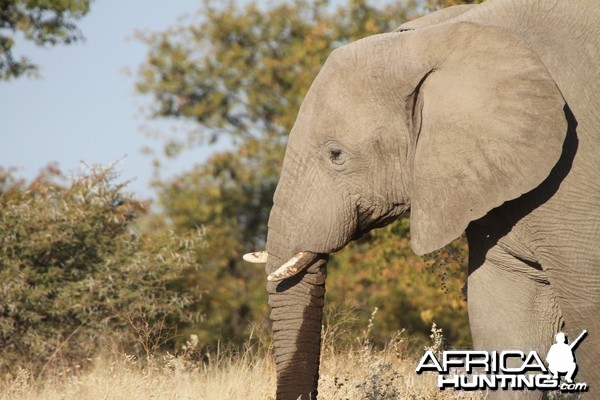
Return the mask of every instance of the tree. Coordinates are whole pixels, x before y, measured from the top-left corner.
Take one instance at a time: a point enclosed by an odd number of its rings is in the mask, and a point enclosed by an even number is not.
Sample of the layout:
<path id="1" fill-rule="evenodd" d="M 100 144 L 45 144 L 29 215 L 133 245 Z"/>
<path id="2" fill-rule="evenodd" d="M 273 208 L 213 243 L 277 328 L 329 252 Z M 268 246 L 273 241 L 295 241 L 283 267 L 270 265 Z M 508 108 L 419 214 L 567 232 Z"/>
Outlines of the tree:
<path id="1" fill-rule="evenodd" d="M 207 140 L 212 142 L 225 135 L 241 139 L 249 137 L 282 141 L 291 127 L 303 96 L 330 52 L 342 44 L 368 35 L 392 30 L 404 19 L 406 14 L 402 8 L 388 6 L 383 9 L 372 7 L 364 0 L 354 0 L 332 13 L 326 0 L 314 1 L 299 0 L 264 10 L 253 2 L 240 9 L 232 1 L 221 9 L 212 7 L 207 1 L 202 14 L 206 21 L 188 26 L 181 26 L 169 31 L 140 36 L 150 49 L 146 61 L 140 71 L 137 87 L 139 92 L 153 95 L 155 102 L 152 118 L 179 118 L 196 122 L 200 127 L 182 145 L 192 145 Z"/>
<path id="2" fill-rule="evenodd" d="M 168 31 L 140 36 L 149 47 L 146 63 L 140 69 L 137 85 L 138 92 L 154 97 L 151 118 L 171 118 L 190 122 L 196 125 L 185 137 L 172 137 L 165 145 L 165 154 L 173 157 L 187 148 L 228 138 L 235 142 L 235 150 L 216 154 L 205 163 L 166 182 L 158 180 L 157 187 L 163 213 L 175 231 L 180 232 L 206 225 L 211 237 L 206 247 L 200 251 L 203 264 L 214 268 L 210 276 L 197 276 L 190 281 L 204 281 L 221 290 L 221 296 L 204 300 L 214 316 L 217 310 L 238 317 L 210 324 L 219 330 L 217 336 L 236 341 L 257 320 L 266 317 L 264 282 L 264 272 L 241 261 L 241 255 L 264 244 L 267 220 L 287 138 L 304 95 L 330 52 L 345 43 L 373 34 L 390 31 L 425 8 L 435 6 L 431 1 L 400 2 L 374 6 L 365 0 L 353 0 L 335 10 L 325 1 L 298 0 L 264 9 L 253 3 L 238 9 L 232 2 L 218 9 L 205 2 L 201 21 L 176 27 Z M 387 229 L 370 235 L 364 240 L 349 247 L 333 257 L 328 288 L 328 298 L 330 306 L 343 303 L 350 293 L 358 302 L 360 321 L 366 323 L 371 307 L 378 306 L 382 310 L 375 322 L 381 341 L 387 329 L 404 327 L 426 337 L 435 318 L 456 343 L 466 343 L 466 308 L 457 283 L 465 274 L 464 266 L 455 262 L 445 266 L 452 278 L 442 289 L 425 289 L 443 279 L 438 269 L 412 254 L 407 243 L 406 219 Z M 384 266 L 390 279 L 374 278 Z M 443 297 L 445 289 L 453 292 L 453 301 Z"/>
<path id="3" fill-rule="evenodd" d="M 27 40 L 33 41 L 37 45 L 44 46 L 60 44 L 70 44 L 83 38 L 75 23 L 89 12 L 91 0 L 0 0 L 0 79 L 6 80 L 37 72 L 37 66 L 24 56 L 17 60 L 13 55 L 13 48 L 15 44 L 15 36 L 21 35 Z"/>
<path id="4" fill-rule="evenodd" d="M 258 246 L 263 246 L 266 235 L 266 225 L 280 161 L 279 143 L 273 144 L 247 139 L 238 151 L 215 154 L 209 161 L 167 182 L 157 182 L 159 201 L 174 230 L 179 235 L 204 226 L 208 233 L 205 242 L 196 249 L 197 259 L 204 269 L 188 275 L 181 283 L 181 290 L 199 290 L 206 294 L 196 306 L 196 311 L 206 317 L 192 328 L 203 344 L 216 344 L 220 339 L 241 344 L 246 340 L 246 330 L 251 328 L 252 323 L 261 321 L 268 314 L 264 286 L 264 274 L 261 269 L 246 265 L 240 261 L 243 254 Z"/>
<path id="5" fill-rule="evenodd" d="M 114 173 L 109 169 L 96 169 L 71 181 L 66 180 L 57 168 L 51 166 L 29 184 L 14 178 L 12 171 L 0 171 L 0 290 L 2 297 L 0 304 L 0 347 L 2 351 L 0 371 L 7 372 L 17 364 L 39 373 L 48 365 L 58 363 L 65 367 L 83 363 L 101 347 L 116 344 L 130 353 L 137 353 L 137 343 L 145 324 L 158 327 L 181 326 L 201 318 L 189 308 L 202 296 L 200 292 L 175 290 L 177 281 L 189 271 L 203 268 L 195 262 L 192 251 L 199 239 L 196 231 L 179 236 L 167 231 L 137 235 L 134 226 L 146 212 L 146 206 L 124 191 L 124 184 L 116 184 Z M 157 331 L 145 330 L 145 347 L 154 340 L 165 341 L 170 338 L 151 338 Z"/>

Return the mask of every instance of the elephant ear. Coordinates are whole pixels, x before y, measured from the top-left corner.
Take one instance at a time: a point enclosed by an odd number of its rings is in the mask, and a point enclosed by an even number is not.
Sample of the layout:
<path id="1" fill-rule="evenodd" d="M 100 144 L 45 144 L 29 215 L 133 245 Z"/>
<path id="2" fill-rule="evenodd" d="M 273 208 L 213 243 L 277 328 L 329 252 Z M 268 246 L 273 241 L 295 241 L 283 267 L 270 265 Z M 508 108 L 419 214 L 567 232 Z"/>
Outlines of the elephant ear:
<path id="1" fill-rule="evenodd" d="M 462 234 L 469 223 L 482 217 L 491 210 L 534 189 L 547 178 L 560 157 L 568 128 L 563 97 L 540 59 L 519 39 L 503 29 L 461 22 L 428 27 L 403 34 L 409 49 L 425 49 L 421 58 L 433 63 L 410 99 L 408 112 L 416 142 L 413 148 L 411 198 L 411 244 L 416 253 L 423 254 L 439 249 Z"/>

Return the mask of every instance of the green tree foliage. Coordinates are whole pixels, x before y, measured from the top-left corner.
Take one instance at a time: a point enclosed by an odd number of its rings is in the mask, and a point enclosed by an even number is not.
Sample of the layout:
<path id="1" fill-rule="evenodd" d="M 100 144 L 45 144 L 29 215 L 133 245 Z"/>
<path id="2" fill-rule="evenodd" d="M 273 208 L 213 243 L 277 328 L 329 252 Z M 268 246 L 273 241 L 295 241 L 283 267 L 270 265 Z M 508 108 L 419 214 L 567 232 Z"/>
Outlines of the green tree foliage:
<path id="1" fill-rule="evenodd" d="M 39 372 L 44 366 L 58 362 L 63 364 L 80 363 L 102 346 L 117 344 L 128 351 L 136 352 L 135 344 L 145 324 L 165 326 L 190 323 L 198 319 L 189 307 L 199 301 L 200 293 L 175 290 L 177 280 L 189 270 L 201 269 L 193 256 L 193 249 L 199 238 L 196 231 L 178 236 L 168 232 L 148 233 L 140 236 L 135 233 L 135 224 L 146 211 L 146 206 L 124 191 L 124 184 L 116 184 L 111 169 L 96 169 L 69 182 L 56 168 L 51 167 L 30 184 L 14 179 L 12 171 L 0 171 L 0 347 L 2 351 L 0 370 L 9 371 L 15 364 L 26 365 Z"/>
<path id="2" fill-rule="evenodd" d="M 377 308 L 372 335 L 377 343 L 383 343 L 401 329 L 407 329 L 411 335 L 421 338 L 428 338 L 433 322 L 443 329 L 445 339 L 454 346 L 465 346 L 471 344 L 463 288 L 466 281 L 466 260 L 467 248 L 464 240 L 455 241 L 441 250 L 424 258 L 416 255 L 410 250 L 409 227 L 409 218 L 402 218 L 396 222 L 373 232 L 353 243 L 333 257 L 328 270 L 328 300 L 334 308 L 330 323 L 348 325 L 345 330 L 353 333 L 340 338 L 342 344 L 356 338 L 355 332 L 362 330 L 372 311 Z M 339 321 L 340 316 L 352 315 L 350 323 Z"/>
<path id="3" fill-rule="evenodd" d="M 201 128 L 194 131 L 186 144 L 193 144 L 201 140 L 214 141 L 223 134 L 240 138 L 255 137 L 265 140 L 280 140 L 287 135 L 305 93 L 331 50 L 343 44 L 369 35 L 392 30 L 405 18 L 404 7 L 389 5 L 383 9 L 372 7 L 363 0 L 352 0 L 348 6 L 332 12 L 327 1 L 310 1 L 298 0 L 262 10 L 255 2 L 242 7 L 232 2 L 221 8 L 216 8 L 205 2 L 202 22 L 159 33 L 140 36 L 150 48 L 146 62 L 141 68 L 137 88 L 142 93 L 150 94 L 156 99 L 152 117 L 175 117 L 197 122 Z"/>
<path id="4" fill-rule="evenodd" d="M 83 38 L 75 23 L 89 12 L 91 0 L 0 0 L 0 78 L 5 80 L 19 77 L 24 74 L 31 73 L 37 71 L 37 66 L 25 57 L 17 59 L 13 56 L 13 48 L 15 44 L 15 37 L 21 36 L 28 40 L 32 41 L 37 45 L 44 46 L 60 44 L 70 44 Z"/>
<path id="5" fill-rule="evenodd" d="M 240 261 L 243 254 L 263 245 L 266 234 L 266 225 L 280 163 L 279 143 L 275 150 L 270 144 L 247 138 L 243 146 L 235 151 L 215 154 L 207 163 L 200 165 L 168 182 L 158 182 L 159 201 L 175 232 L 182 234 L 204 226 L 209 233 L 203 246 L 197 248 L 197 256 L 204 269 L 199 273 L 192 273 L 182 283 L 182 288 L 195 287 L 204 292 L 209 292 L 197 306 L 198 312 L 207 317 L 195 327 L 193 333 L 198 335 L 202 344 L 215 344 L 221 338 L 241 344 L 246 340 L 249 324 L 263 320 L 268 314 L 265 294 L 264 271 Z"/>
<path id="6" fill-rule="evenodd" d="M 204 225 L 210 234 L 207 245 L 198 252 L 211 274 L 190 276 L 188 282 L 203 282 L 214 289 L 198 308 L 208 317 L 204 325 L 195 327 L 209 341 L 217 336 L 228 340 L 242 340 L 252 323 L 267 316 L 264 271 L 241 261 L 241 254 L 264 246 L 267 220 L 288 134 L 305 93 L 329 54 L 334 48 L 369 35 L 393 30 L 403 22 L 440 3 L 432 1 L 390 2 L 374 5 L 365 0 L 353 0 L 335 9 L 325 1 L 296 0 L 263 8 L 253 3 L 240 7 L 231 2 L 217 8 L 205 1 L 201 20 L 169 30 L 140 36 L 149 47 L 146 63 L 141 67 L 137 84 L 138 92 L 154 97 L 151 117 L 178 119 L 193 123 L 196 128 L 188 132 L 187 137 L 171 137 L 165 145 L 165 153 L 172 157 L 188 147 L 233 138 L 235 149 L 216 154 L 206 162 L 166 182 L 157 182 L 160 204 L 172 228 L 179 234 Z M 426 337 L 434 320 L 444 328 L 448 337 L 456 343 L 467 343 L 465 302 L 459 292 L 465 272 L 462 259 L 453 260 L 454 254 L 465 245 L 461 242 L 443 252 L 446 265 L 441 269 L 412 254 L 408 245 L 407 219 L 403 219 L 390 227 L 375 233 L 335 255 L 330 267 L 328 298 L 331 307 L 357 307 L 359 322 L 365 327 L 371 307 L 379 307 L 380 311 L 375 321 L 378 338 L 383 340 L 388 332 L 403 328 Z"/>

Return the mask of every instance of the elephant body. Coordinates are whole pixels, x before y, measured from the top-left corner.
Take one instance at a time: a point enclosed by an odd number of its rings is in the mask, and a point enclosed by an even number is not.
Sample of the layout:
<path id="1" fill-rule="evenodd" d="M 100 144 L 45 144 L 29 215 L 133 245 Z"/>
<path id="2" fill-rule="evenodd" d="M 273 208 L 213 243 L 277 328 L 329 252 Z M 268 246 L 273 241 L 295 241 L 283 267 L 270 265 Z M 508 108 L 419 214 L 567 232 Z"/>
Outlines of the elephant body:
<path id="1" fill-rule="evenodd" d="M 403 25 L 395 32 L 373 36 L 334 50 L 305 97 L 290 137 L 269 223 L 267 273 L 272 273 L 301 251 L 314 255 L 309 264 L 294 270 L 294 276 L 268 283 L 278 377 L 277 399 L 316 398 L 317 390 L 321 323 L 327 256 L 367 231 L 384 225 L 410 210 L 412 246 L 418 255 L 437 250 L 466 231 L 469 247 L 468 306 L 474 348 L 489 350 L 519 349 L 546 354 L 559 330 L 573 338 L 585 328 L 590 333 L 574 353 L 579 369 L 577 379 L 590 385 L 589 397 L 600 396 L 600 371 L 595 365 L 600 356 L 600 112 L 600 9 L 594 1 L 513 1 L 491 0 L 480 5 L 451 7 Z M 538 392 L 514 393 L 518 397 L 540 397 Z"/>

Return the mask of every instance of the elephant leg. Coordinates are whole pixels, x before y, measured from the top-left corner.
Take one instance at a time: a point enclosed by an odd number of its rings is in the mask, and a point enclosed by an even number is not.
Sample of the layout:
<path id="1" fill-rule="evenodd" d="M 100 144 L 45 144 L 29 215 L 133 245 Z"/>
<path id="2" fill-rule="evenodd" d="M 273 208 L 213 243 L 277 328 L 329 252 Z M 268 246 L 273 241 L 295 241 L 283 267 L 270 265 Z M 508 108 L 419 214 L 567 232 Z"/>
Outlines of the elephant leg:
<path id="1" fill-rule="evenodd" d="M 586 383 L 589 389 L 586 395 L 590 398 L 598 398 L 600 386 L 600 370 L 598 366 L 600 355 L 600 263 L 596 261 L 589 261 L 573 255 L 560 262 L 557 258 L 548 258 L 546 263 L 549 279 L 557 298 L 565 323 L 563 330 L 566 334 L 570 344 L 586 329 L 588 333 L 573 350 L 577 366 L 575 381 Z M 595 254 L 595 260 L 600 260 L 600 254 Z"/>
<path id="2" fill-rule="evenodd" d="M 544 271 L 538 266 L 523 261 L 510 255 L 497 244 L 490 247 L 479 246 L 470 238 L 469 242 L 470 250 L 470 268 L 468 280 L 468 307 L 471 330 L 475 349 L 491 351 L 518 349 L 526 353 L 534 350 L 544 359 L 553 341 L 554 335 L 561 328 L 562 318 L 558 304 Z M 489 393 L 488 398 L 500 398 L 537 399 L 542 397 L 543 392 L 527 390 L 508 392 L 500 390 Z"/>

